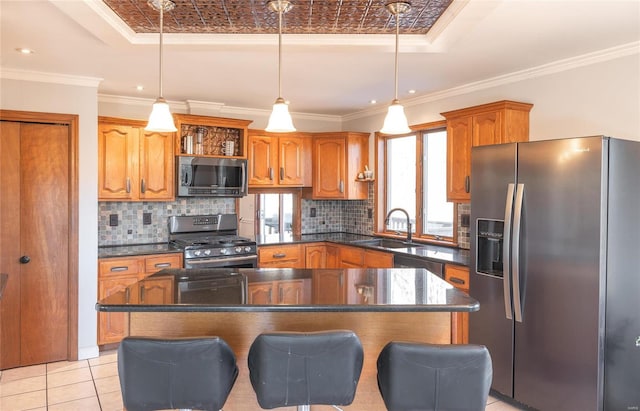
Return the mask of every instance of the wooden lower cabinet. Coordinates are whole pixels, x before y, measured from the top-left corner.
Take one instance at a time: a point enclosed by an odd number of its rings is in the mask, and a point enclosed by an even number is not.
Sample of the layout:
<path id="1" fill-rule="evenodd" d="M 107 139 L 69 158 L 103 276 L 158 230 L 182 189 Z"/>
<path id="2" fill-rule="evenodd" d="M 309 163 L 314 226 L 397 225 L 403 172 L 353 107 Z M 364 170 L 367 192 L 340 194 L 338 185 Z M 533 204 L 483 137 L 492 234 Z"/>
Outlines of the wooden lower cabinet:
<path id="1" fill-rule="evenodd" d="M 115 293 L 125 290 L 130 286 L 158 271 L 165 268 L 182 268 L 182 254 L 178 253 L 158 254 L 144 256 L 104 258 L 98 260 L 98 300 L 103 299 Z M 134 302 L 138 301 L 150 304 L 161 304 L 170 300 L 174 297 L 168 294 L 173 290 L 171 279 L 164 278 L 160 279 L 147 280 L 138 287 L 134 289 L 129 288 L 129 301 Z M 129 333 L 125 313 L 98 313 L 98 345 L 118 343 Z"/>
<path id="2" fill-rule="evenodd" d="M 327 268 L 327 246 L 323 243 L 314 243 L 305 245 L 305 268 Z"/>
<path id="3" fill-rule="evenodd" d="M 248 284 L 248 296 L 247 300 L 249 304 L 265 305 L 274 304 L 305 304 L 311 302 L 311 279 L 298 279 L 296 280 L 287 280 L 263 282 L 253 282 Z"/>
<path id="4" fill-rule="evenodd" d="M 305 268 L 305 256 L 303 250 L 303 246 L 299 244 L 290 244 L 286 245 L 260 246 L 258 249 L 258 268 Z"/>
<path id="5" fill-rule="evenodd" d="M 466 267 L 446 264 L 445 267 L 445 280 L 460 290 L 469 293 L 469 269 Z M 462 344 L 467 344 L 469 340 L 468 328 L 469 328 L 469 313 L 452 313 L 452 340 Z"/>

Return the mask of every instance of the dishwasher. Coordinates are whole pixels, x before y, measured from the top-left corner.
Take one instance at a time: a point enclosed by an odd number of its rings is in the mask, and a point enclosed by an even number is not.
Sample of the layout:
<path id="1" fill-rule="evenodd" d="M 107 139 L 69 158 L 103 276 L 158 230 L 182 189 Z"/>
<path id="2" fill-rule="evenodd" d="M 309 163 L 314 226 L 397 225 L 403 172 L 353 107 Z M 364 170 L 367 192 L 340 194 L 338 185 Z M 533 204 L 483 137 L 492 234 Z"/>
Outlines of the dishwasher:
<path id="1" fill-rule="evenodd" d="M 441 278 L 444 278 L 444 266 L 442 263 L 414 256 L 404 255 L 398 254 L 394 254 L 394 268 L 423 268 L 435 275 Z"/>

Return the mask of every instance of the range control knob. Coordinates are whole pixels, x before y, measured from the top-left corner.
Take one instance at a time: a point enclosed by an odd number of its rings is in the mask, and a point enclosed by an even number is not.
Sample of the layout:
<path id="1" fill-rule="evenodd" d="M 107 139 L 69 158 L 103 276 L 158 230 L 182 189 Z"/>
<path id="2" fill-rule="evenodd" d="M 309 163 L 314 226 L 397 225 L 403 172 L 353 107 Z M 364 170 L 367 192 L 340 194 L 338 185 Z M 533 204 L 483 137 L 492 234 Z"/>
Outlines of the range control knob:
<path id="1" fill-rule="evenodd" d="M 242 251 L 242 247 L 236 247 L 235 249 L 236 253 L 241 253 Z"/>
<path id="2" fill-rule="evenodd" d="M 209 255 L 211 254 L 211 250 L 210 249 L 206 249 L 204 252 L 204 254 L 208 256 Z"/>
<path id="3" fill-rule="evenodd" d="M 226 248 L 222 248 L 220 251 L 220 254 L 224 255 L 228 255 L 230 250 Z"/>
<path id="4" fill-rule="evenodd" d="M 245 252 L 249 252 L 251 251 L 251 247 L 250 246 L 246 246 L 244 249 Z"/>
<path id="5" fill-rule="evenodd" d="M 201 253 L 200 250 L 195 250 L 194 253 L 195 256 L 200 256 Z"/>

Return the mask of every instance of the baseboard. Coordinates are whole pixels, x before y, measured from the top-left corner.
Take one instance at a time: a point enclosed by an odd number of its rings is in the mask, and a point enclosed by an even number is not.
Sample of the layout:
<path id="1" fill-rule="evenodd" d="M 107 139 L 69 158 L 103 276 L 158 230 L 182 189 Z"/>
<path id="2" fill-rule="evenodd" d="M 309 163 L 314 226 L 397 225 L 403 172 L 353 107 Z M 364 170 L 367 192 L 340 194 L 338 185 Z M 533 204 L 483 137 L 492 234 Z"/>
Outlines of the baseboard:
<path id="1" fill-rule="evenodd" d="M 94 358 L 99 356 L 99 349 L 97 345 L 93 345 L 95 346 L 85 347 L 79 347 L 78 352 L 78 360 L 82 360 L 87 359 Z"/>

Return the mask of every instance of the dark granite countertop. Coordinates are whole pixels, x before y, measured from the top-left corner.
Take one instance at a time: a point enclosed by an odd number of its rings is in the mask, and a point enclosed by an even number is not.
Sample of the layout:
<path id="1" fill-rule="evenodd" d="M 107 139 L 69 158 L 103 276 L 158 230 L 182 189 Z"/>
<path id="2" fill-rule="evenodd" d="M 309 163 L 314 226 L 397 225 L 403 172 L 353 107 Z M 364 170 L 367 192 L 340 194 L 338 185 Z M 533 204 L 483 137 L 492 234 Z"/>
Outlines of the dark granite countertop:
<path id="1" fill-rule="evenodd" d="M 367 244 L 364 242 L 381 238 L 367 235 L 339 232 L 335 233 L 327 233 L 305 234 L 298 236 L 286 236 L 263 238 L 257 238 L 257 245 L 267 245 L 288 244 L 318 242 L 332 242 L 344 245 L 350 245 L 382 251 L 419 257 L 447 264 L 453 264 L 465 266 L 469 267 L 469 250 L 451 247 L 428 244 L 420 244 L 417 246 L 402 248 L 387 248 L 379 246 Z"/>
<path id="2" fill-rule="evenodd" d="M 173 246 L 168 243 L 153 243 L 149 244 L 135 244 L 129 245 L 107 246 L 102 246 L 98 248 L 98 258 L 120 257 L 141 255 L 173 253 L 181 253 L 182 250 Z"/>
<path id="3" fill-rule="evenodd" d="M 393 268 L 389 269 L 228 269 L 169 269 L 163 270 L 121 291 L 99 301 L 96 305 L 97 311 L 112 312 L 243 312 L 470 312 L 479 310 L 479 303 L 467 294 L 458 290 L 437 276 L 423 269 Z M 249 284 L 256 281 L 269 281 L 299 279 L 309 279 L 310 287 L 321 287 L 324 281 L 313 281 L 317 276 L 334 275 L 339 271 L 346 277 L 344 283 L 354 288 L 351 292 L 354 297 L 341 304 L 315 304 L 313 296 L 322 294 L 322 290 L 312 289 L 310 295 L 304 303 L 284 305 L 254 305 L 242 302 L 221 304 L 216 301 L 216 294 L 212 292 L 210 300 L 196 304 L 178 304 L 178 288 L 187 284 L 194 285 L 212 275 L 222 276 L 229 278 L 239 275 L 245 276 Z M 167 280 L 166 286 L 171 288 L 167 294 L 171 300 L 158 304 L 140 303 L 137 298 L 132 298 L 145 283 L 159 280 Z M 370 296 L 366 300 L 360 296 L 366 294 Z"/>

